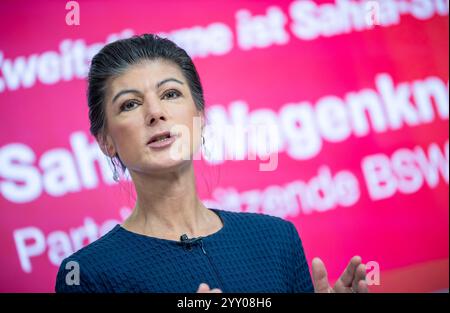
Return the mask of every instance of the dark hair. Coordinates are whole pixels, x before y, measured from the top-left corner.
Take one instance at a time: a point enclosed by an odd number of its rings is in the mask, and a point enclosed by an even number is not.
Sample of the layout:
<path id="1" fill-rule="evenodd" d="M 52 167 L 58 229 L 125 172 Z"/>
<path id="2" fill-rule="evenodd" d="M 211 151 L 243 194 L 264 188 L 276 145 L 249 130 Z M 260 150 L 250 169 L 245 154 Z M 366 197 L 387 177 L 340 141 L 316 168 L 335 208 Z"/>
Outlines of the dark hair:
<path id="1" fill-rule="evenodd" d="M 198 73 L 194 65 L 192 60 L 184 50 L 168 39 L 152 34 L 145 34 L 116 41 L 104 46 L 92 59 L 88 77 L 87 99 L 89 108 L 90 130 L 91 134 L 95 136 L 102 135 L 106 126 L 105 105 L 105 94 L 107 85 L 109 80 L 122 74 L 132 65 L 148 60 L 150 61 L 159 59 L 170 61 L 177 65 L 186 79 L 195 104 L 198 110 L 204 112 L 204 101 L 203 90 Z M 123 169 L 125 168 L 119 157 Z"/>

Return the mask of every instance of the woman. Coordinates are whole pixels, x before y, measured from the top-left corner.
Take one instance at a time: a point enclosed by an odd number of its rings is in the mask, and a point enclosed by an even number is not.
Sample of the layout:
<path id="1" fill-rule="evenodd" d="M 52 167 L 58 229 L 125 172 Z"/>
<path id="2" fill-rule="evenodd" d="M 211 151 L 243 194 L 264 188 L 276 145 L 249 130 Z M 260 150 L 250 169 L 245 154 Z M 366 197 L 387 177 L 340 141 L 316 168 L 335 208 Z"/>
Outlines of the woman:
<path id="1" fill-rule="evenodd" d="M 170 41 L 153 35 L 142 35 L 112 43 L 106 46 L 93 58 L 89 74 L 88 97 L 90 128 L 104 154 L 110 157 L 114 166 L 114 178 L 118 179 L 118 168 L 129 171 L 137 193 L 137 198 L 133 212 L 121 225 L 116 225 L 109 233 L 65 259 L 59 269 L 55 288 L 57 292 L 294 292 L 366 292 L 365 269 L 359 257 L 354 257 L 333 288 L 329 285 L 323 263 L 317 257 L 312 263 L 313 285 L 300 238 L 293 224 L 277 217 L 250 213 L 235 213 L 204 207 L 197 194 L 192 159 L 203 141 L 201 134 L 196 134 L 193 121 L 197 119 L 204 126 L 204 103 L 202 86 L 194 64 L 185 51 Z M 71 284 L 67 277 L 74 261 L 79 267 L 79 280 Z M 189 148 L 175 150 L 175 146 Z"/>

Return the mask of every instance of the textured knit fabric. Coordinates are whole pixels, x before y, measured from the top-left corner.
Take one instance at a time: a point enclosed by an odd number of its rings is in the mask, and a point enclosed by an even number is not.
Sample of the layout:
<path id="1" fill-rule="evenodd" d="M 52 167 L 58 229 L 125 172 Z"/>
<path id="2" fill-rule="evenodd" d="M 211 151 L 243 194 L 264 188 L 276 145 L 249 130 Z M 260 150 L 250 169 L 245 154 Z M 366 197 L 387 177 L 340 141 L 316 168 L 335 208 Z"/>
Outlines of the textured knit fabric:
<path id="1" fill-rule="evenodd" d="M 135 233 L 117 225 L 109 232 L 94 242 L 76 252 L 62 262 L 56 279 L 55 292 L 162 292 L 166 293 L 177 292 L 196 292 L 200 283 L 205 282 L 212 288 L 219 288 L 225 293 L 269 292 L 282 293 L 314 292 L 309 269 L 300 238 L 296 229 L 292 223 L 277 217 L 253 213 L 232 212 L 215 209 L 210 209 L 221 218 L 223 226 L 220 230 L 189 245 L 176 241 L 152 237 Z M 71 260 L 79 263 L 80 275 L 79 284 L 66 284 L 66 277 L 73 268 L 65 265 Z"/>

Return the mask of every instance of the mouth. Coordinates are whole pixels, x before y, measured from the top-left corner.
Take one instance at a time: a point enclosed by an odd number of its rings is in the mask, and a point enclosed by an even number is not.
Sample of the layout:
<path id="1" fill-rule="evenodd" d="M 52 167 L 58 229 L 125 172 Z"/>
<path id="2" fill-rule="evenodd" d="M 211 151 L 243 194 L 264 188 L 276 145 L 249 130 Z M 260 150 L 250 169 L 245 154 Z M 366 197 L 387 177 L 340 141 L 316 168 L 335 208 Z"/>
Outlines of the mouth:
<path id="1" fill-rule="evenodd" d="M 153 148 L 162 148 L 167 146 L 171 144 L 175 141 L 177 136 L 174 134 L 169 133 L 171 132 L 165 131 L 167 132 L 163 132 L 153 135 L 150 139 L 147 144 L 149 146 Z"/>

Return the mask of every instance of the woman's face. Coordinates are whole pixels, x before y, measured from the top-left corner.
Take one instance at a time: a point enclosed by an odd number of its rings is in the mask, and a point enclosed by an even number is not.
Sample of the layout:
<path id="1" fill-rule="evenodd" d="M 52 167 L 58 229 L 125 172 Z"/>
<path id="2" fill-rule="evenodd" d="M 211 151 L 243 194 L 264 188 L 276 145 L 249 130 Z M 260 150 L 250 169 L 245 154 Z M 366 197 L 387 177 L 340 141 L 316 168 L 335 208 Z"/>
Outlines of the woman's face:
<path id="1" fill-rule="evenodd" d="M 130 172 L 138 172 L 148 174 L 162 172 L 173 169 L 187 162 L 191 162 L 193 154 L 199 149 L 201 135 L 200 130 L 203 120 L 198 124 L 203 114 L 197 110 L 187 83 L 178 66 L 171 62 L 163 60 L 146 61 L 129 67 L 124 73 L 109 82 L 106 94 L 106 151 L 104 146 L 102 147 L 107 155 L 113 155 L 117 153 Z M 150 142 L 153 136 L 164 132 L 171 132 L 171 137 L 165 141 Z"/>

